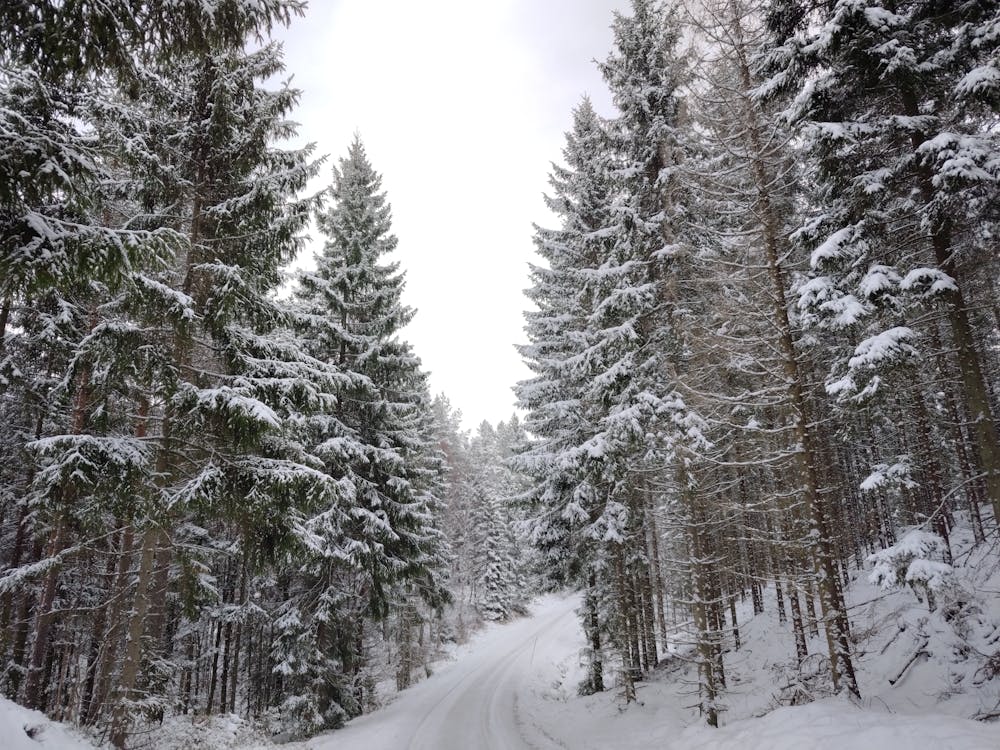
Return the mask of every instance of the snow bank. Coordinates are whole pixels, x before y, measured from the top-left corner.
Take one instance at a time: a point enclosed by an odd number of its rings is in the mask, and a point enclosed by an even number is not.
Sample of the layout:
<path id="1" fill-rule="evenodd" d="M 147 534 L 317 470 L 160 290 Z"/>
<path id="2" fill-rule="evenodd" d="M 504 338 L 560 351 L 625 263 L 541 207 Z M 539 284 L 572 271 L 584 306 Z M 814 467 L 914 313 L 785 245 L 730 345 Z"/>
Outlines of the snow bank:
<path id="1" fill-rule="evenodd" d="M 207 721 L 205 717 L 176 716 L 168 719 L 159 727 L 155 729 L 144 739 L 149 744 L 143 745 L 150 750 L 188 750 L 192 748 L 204 748 L 208 750 L 265 750 L 276 746 L 268 737 L 237 715 L 230 714 L 222 716 L 216 716 Z"/>
<path id="2" fill-rule="evenodd" d="M 63 725 L 52 721 L 40 712 L 24 708 L 4 698 L 0 698 L 0 747 L 6 750 L 94 750 L 95 746 Z"/>
<path id="3" fill-rule="evenodd" d="M 671 750 L 842 750 L 988 750 L 1000 748 L 1000 725 L 985 724 L 951 716 L 936 714 L 908 715 L 892 714 L 860 709 L 843 700 L 827 699 L 803 706 L 779 708 L 760 718 L 739 721 L 717 730 L 706 727 L 690 727 L 680 735 Z"/>
<path id="4" fill-rule="evenodd" d="M 171 717 L 164 724 L 134 739 L 138 746 L 150 750 L 188 750 L 192 748 L 204 748 L 214 750 L 265 750 L 276 747 L 269 739 L 238 716 L 230 715 L 210 718 Z M 96 750 L 97 746 L 82 734 L 64 724 L 52 721 L 40 712 L 24 708 L 4 698 L 0 698 L 0 750 Z"/>

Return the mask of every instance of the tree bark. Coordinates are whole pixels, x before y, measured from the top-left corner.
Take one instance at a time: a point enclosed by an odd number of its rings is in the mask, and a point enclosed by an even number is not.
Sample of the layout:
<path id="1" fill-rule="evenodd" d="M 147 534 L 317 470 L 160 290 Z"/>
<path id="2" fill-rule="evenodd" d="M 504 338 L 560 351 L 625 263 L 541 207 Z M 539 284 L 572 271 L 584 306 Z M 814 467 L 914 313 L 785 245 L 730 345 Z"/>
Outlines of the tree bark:
<path id="1" fill-rule="evenodd" d="M 743 102 L 746 124 L 752 150 L 751 167 L 757 190 L 756 203 L 761 222 L 760 229 L 772 288 L 773 314 L 786 382 L 787 402 L 791 411 L 798 450 L 795 455 L 797 471 L 810 528 L 807 537 L 816 575 L 828 644 L 833 686 L 838 691 L 842 682 L 851 693 L 860 697 L 851 657 L 847 618 L 836 566 L 836 554 L 828 525 L 828 510 L 821 494 L 818 469 L 819 451 L 815 443 L 809 406 L 805 395 L 789 317 L 779 232 L 780 223 L 770 199 L 769 188 L 771 181 L 765 162 L 762 134 L 754 104 L 746 96 Z M 750 91 L 752 87 L 749 65 L 740 57 L 740 72 L 745 90 Z"/>
<path id="2" fill-rule="evenodd" d="M 142 658 L 142 640 L 149 610 L 149 590 L 154 567 L 158 529 L 151 527 L 144 532 L 141 544 L 141 555 L 132 612 L 128 620 L 124 657 L 117 693 L 113 706 L 110 739 L 113 746 L 121 750 L 125 747 L 131 721 L 129 703 L 135 696 L 134 688 L 139 674 Z"/>

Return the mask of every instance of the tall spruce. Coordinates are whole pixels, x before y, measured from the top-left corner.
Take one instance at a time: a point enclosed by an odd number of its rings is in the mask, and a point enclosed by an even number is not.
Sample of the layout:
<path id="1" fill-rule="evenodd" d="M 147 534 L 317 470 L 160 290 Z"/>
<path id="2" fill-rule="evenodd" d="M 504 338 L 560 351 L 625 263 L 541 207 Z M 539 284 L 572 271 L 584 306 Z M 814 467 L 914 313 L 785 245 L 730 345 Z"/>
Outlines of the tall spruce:
<path id="1" fill-rule="evenodd" d="M 308 678 L 317 684 L 342 682 L 335 672 L 357 674 L 364 660 L 363 635 L 366 620 L 384 620 L 395 605 L 410 611 L 417 600 L 438 608 L 447 598 L 440 578 L 446 549 L 438 529 L 437 508 L 440 485 L 440 461 L 432 441 L 430 403 L 419 361 L 400 334 L 415 312 L 401 302 L 404 280 L 398 264 L 384 257 L 396 250 L 397 240 L 391 233 L 391 209 L 358 137 L 335 169 L 329 205 L 318 213 L 318 225 L 326 241 L 314 272 L 300 274 L 293 311 L 299 345 L 308 353 L 338 370 L 335 408 L 307 420 L 304 438 L 323 462 L 324 471 L 351 492 L 347 504 L 319 513 L 310 524 L 319 557 L 305 568 L 312 580 L 295 585 L 314 599 L 295 602 L 285 618 L 309 634 L 295 636 L 296 646 L 306 657 L 281 657 L 288 670 L 295 659 L 330 659 L 324 655 L 337 648 L 341 663 L 295 669 L 327 670 Z M 314 730 L 360 712 L 362 704 L 349 693 L 321 698 L 304 728 Z M 410 623 L 402 623 L 401 634 L 409 631 Z M 307 700 L 292 693 L 291 701 Z"/>

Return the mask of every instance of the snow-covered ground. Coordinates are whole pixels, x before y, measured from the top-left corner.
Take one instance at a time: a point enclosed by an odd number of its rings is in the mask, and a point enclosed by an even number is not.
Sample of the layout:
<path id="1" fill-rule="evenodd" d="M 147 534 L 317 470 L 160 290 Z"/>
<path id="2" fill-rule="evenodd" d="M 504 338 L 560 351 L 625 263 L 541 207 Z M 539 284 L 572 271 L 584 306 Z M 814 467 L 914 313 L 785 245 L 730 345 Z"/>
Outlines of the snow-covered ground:
<path id="1" fill-rule="evenodd" d="M 93 750 L 93 745 L 72 729 L 49 719 L 42 713 L 24 708 L 0 696 L 0 749 L 5 750 Z"/>
<path id="2" fill-rule="evenodd" d="M 696 711 L 695 667 L 681 656 L 668 659 L 638 689 L 638 702 L 623 708 L 615 690 L 582 698 L 576 692 L 586 670 L 580 655 L 584 641 L 575 612 L 580 598 L 550 594 L 535 601 L 530 617 L 484 628 L 435 667 L 433 676 L 397 695 L 382 709 L 351 721 L 344 729 L 281 747 L 293 750 L 721 750 L 1000 750 L 1000 723 L 974 722 L 967 717 L 992 715 L 1000 711 L 1000 679 L 989 675 L 1000 638 L 1000 541 L 974 548 L 959 534 L 954 537 L 959 582 L 968 595 L 960 610 L 930 612 L 907 588 L 886 593 L 867 581 L 866 573 L 858 570 L 848 596 L 856 645 L 856 667 L 864 700 L 861 706 L 830 696 L 801 706 L 783 706 L 793 690 L 822 690 L 826 677 L 809 682 L 809 664 L 821 663 L 824 643 L 813 636 L 804 676 L 796 670 L 790 625 L 779 623 L 771 611 L 753 618 L 746 602 L 741 608 L 742 649 L 725 654 L 728 686 L 722 698 L 721 729 L 704 727 Z M 174 717 L 140 741 L 148 750 L 179 750 L 198 746 L 215 750 L 264 750 L 275 746 L 246 722 L 234 717 Z M 76 732 L 0 698 L 0 750 L 89 750 L 94 746 Z"/>
<path id="3" fill-rule="evenodd" d="M 466 750 L 494 748 L 566 748 L 538 717 L 539 710 L 559 703 L 549 693 L 549 684 L 559 676 L 563 661 L 579 649 L 579 631 L 574 611 L 579 603 L 576 597 L 547 596 L 536 602 L 531 616 L 506 625 L 490 625 L 456 652 L 454 661 L 443 666 L 428 679 L 402 693 L 385 708 L 352 721 L 343 729 L 311 740 L 302 746 L 311 750 Z"/>
<path id="4" fill-rule="evenodd" d="M 659 746 L 677 750 L 997 750 L 1000 746 L 1000 727 L 949 716 L 932 714 L 904 715 L 860 709 L 844 701 L 827 699 L 802 706 L 780 708 L 760 718 L 739 721 L 717 730 L 699 726 L 687 729 L 675 740 L 668 739 Z"/>
<path id="5" fill-rule="evenodd" d="M 1000 726 L 924 710 L 940 686 L 933 683 L 916 688 L 926 699 L 907 714 L 877 698 L 862 708 L 835 697 L 803 706 L 779 708 L 760 718 L 736 719 L 744 710 L 772 708 L 776 687 L 770 662 L 788 645 L 775 640 L 786 636 L 763 618 L 747 631 L 753 640 L 734 665 L 731 723 L 717 730 L 701 725 L 693 708 L 693 676 L 677 664 L 661 670 L 653 681 L 640 686 L 640 703 L 622 710 L 613 692 L 585 697 L 576 696 L 576 686 L 584 675 L 579 655 L 584 639 L 573 611 L 578 604 L 577 597 L 547 596 L 536 602 L 531 617 L 503 626 L 491 626 L 455 653 L 456 659 L 419 685 L 402 693 L 386 708 L 350 722 L 346 728 L 296 746 L 304 750 L 667 750 L 1000 750 Z M 914 701 L 914 690 L 901 691 L 902 700 Z M 760 667 L 759 675 L 746 672 Z M 757 658 L 748 652 L 756 646 Z"/>

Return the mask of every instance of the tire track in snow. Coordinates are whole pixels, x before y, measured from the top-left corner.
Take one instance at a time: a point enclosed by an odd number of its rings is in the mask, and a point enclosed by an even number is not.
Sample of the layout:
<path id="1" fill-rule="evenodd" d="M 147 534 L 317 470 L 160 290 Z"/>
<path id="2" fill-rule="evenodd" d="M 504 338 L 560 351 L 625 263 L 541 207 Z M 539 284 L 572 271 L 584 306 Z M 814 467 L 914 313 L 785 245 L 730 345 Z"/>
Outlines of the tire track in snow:
<path id="1" fill-rule="evenodd" d="M 524 725 L 517 716 L 515 671 L 519 665 L 519 660 L 530 648 L 534 649 L 540 636 L 550 630 L 565 617 L 571 615 L 576 605 L 575 600 L 565 600 L 554 615 L 549 617 L 520 643 L 465 674 L 428 709 L 415 728 L 407 750 L 445 750 L 450 747 L 461 750 L 474 747 L 478 750 L 520 750 L 510 742 L 518 742 L 523 750 L 543 750 L 528 739 L 522 729 Z M 511 699 L 510 711 L 503 704 L 507 698 Z M 479 678 L 480 683 L 469 685 L 475 678 Z"/>

